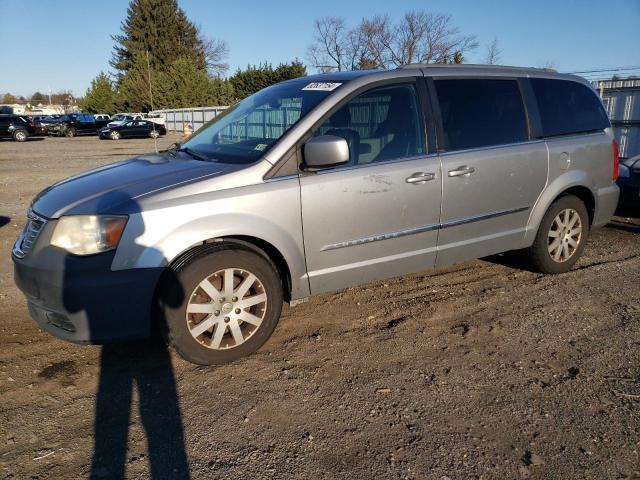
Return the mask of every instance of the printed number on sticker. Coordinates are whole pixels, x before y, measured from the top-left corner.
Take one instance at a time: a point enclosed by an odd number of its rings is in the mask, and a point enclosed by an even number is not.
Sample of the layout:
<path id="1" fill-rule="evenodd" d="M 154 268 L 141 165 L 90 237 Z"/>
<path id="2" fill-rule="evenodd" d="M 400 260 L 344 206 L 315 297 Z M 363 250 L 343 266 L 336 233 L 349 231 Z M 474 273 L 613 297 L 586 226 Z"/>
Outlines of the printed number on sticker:
<path id="1" fill-rule="evenodd" d="M 313 90 L 328 91 L 332 91 L 341 85 L 341 83 L 327 82 L 311 82 L 301 90 Z"/>

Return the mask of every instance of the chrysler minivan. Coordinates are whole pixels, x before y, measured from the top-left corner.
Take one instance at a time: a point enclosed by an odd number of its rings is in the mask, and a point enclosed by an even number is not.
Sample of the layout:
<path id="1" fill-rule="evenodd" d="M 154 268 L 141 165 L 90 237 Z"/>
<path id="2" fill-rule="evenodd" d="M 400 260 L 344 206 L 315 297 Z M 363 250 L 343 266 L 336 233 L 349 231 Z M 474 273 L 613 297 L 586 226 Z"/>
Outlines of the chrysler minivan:
<path id="1" fill-rule="evenodd" d="M 228 362 L 257 350 L 275 330 L 284 301 L 294 303 L 316 294 L 507 251 L 521 251 L 538 271 L 555 274 L 569 271 L 583 252 L 590 230 L 607 224 L 617 204 L 617 147 L 607 115 L 595 91 L 584 79 L 547 70 L 509 67 L 414 65 L 390 71 L 377 70 L 331 73 L 294 79 L 269 87 L 239 102 L 196 132 L 188 141 L 164 152 L 128 159 L 67 179 L 40 192 L 31 204 L 26 225 L 13 249 L 16 283 L 26 296 L 31 317 L 46 331 L 73 342 L 96 343 L 147 336 L 156 325 L 166 332 L 166 338 L 185 359 L 202 365 Z"/>

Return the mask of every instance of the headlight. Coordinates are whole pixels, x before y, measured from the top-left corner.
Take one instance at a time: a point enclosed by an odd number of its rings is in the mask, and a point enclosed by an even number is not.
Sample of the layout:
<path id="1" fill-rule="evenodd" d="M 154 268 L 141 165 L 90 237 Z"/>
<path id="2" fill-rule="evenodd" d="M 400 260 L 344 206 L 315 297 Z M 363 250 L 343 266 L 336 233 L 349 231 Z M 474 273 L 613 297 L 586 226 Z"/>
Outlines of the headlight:
<path id="1" fill-rule="evenodd" d="M 64 249 L 75 255 L 88 255 L 108 251 L 116 248 L 125 227 L 127 220 L 127 216 L 113 216 L 76 215 L 72 216 L 64 216 L 59 219 L 52 236 L 51 244 Z"/>

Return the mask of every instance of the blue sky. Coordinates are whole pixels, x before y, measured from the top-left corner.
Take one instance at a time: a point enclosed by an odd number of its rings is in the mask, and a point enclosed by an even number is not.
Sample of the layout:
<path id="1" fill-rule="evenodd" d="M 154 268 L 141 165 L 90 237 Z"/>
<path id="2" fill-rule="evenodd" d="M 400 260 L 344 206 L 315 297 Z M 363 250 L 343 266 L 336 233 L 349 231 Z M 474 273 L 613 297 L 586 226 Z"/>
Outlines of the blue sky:
<path id="1" fill-rule="evenodd" d="M 201 26 L 206 35 L 223 39 L 229 44 L 231 72 L 240 67 L 265 61 L 277 64 L 297 57 L 304 61 L 306 49 L 312 38 L 312 23 L 316 17 L 339 14 L 355 25 L 362 17 L 379 13 L 398 18 L 407 10 L 419 9 L 452 15 L 453 22 L 463 33 L 476 35 L 481 47 L 467 57 L 469 62 L 480 62 L 485 54 L 485 46 L 497 37 L 502 53 L 502 64 L 536 66 L 552 61 L 559 71 L 574 71 L 621 66 L 640 66 L 640 0 L 512 0 L 421 0 L 398 1 L 380 0 L 323 0 L 319 2 L 306 2 L 298 0 L 241 0 L 231 1 L 178 0 L 190 19 Z M 75 95 L 82 95 L 95 75 L 107 69 L 113 45 L 110 35 L 118 33 L 120 23 L 126 14 L 127 0 L 102 0 L 30 1 L 0 0 L 0 58 L 3 73 L 0 77 L 0 91 L 28 96 L 36 91 L 71 89 Z"/>

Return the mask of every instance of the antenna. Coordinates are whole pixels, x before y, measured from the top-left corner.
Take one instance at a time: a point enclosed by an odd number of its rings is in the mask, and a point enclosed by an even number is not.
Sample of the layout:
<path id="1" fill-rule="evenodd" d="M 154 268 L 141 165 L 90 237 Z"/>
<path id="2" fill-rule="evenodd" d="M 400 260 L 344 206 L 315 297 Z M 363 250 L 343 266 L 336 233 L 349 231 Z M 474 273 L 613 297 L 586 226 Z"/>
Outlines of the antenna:
<path id="1" fill-rule="evenodd" d="M 151 110 L 154 111 L 153 98 L 152 91 L 151 74 L 149 56 L 149 51 L 147 48 L 146 53 L 147 64 L 148 70 L 148 74 L 149 90 L 150 96 Z M 154 135 L 154 143 L 155 153 L 158 153 L 157 140 L 157 135 Z M 152 121 L 153 125 L 153 131 L 156 132 L 155 122 Z"/>

